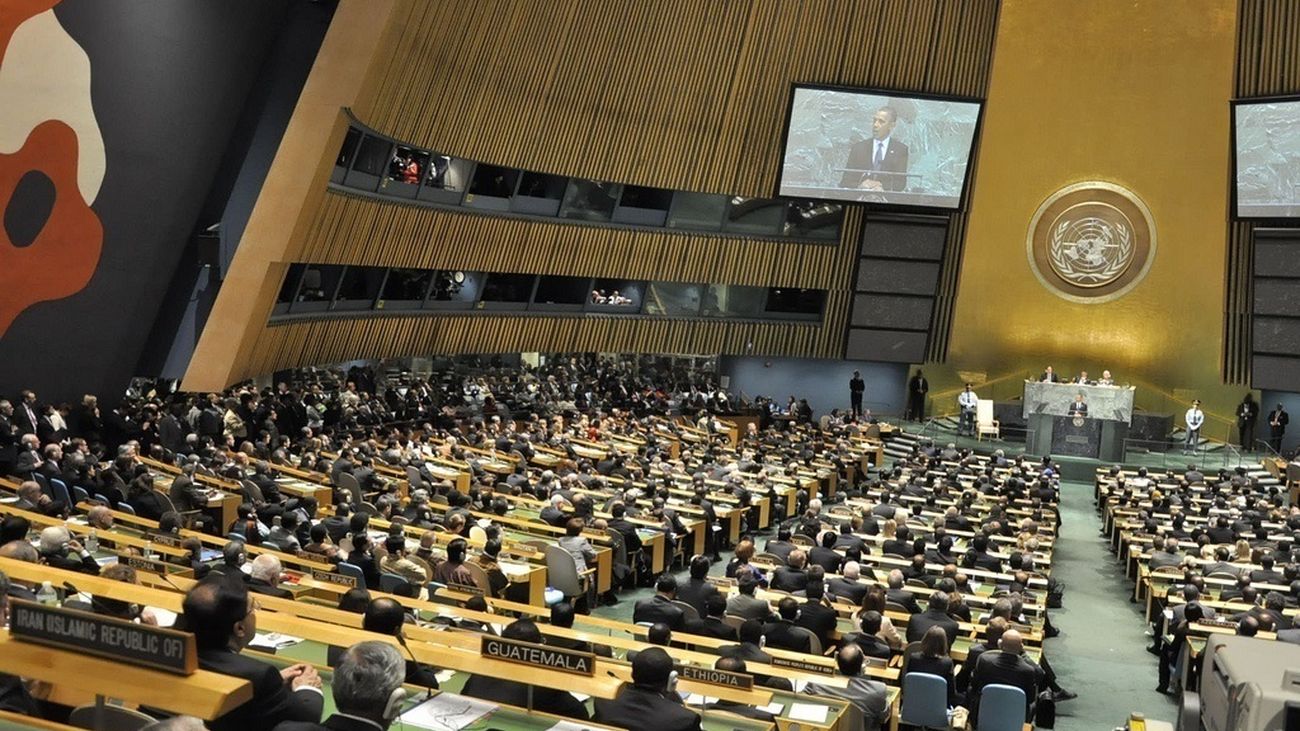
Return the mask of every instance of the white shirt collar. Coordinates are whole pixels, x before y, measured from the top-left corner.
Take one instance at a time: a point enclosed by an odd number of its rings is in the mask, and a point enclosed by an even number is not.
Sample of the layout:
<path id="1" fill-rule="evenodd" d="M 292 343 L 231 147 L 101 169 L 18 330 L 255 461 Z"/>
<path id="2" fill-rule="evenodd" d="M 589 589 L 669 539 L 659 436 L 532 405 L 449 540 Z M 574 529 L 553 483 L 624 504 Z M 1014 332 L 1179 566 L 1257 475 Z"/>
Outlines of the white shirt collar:
<path id="1" fill-rule="evenodd" d="M 887 152 L 888 145 L 893 135 L 887 137 L 882 140 L 875 140 L 873 137 L 873 143 L 879 144 L 884 146 L 884 148 Z M 873 145 L 873 151 L 874 149 L 874 144 Z"/>

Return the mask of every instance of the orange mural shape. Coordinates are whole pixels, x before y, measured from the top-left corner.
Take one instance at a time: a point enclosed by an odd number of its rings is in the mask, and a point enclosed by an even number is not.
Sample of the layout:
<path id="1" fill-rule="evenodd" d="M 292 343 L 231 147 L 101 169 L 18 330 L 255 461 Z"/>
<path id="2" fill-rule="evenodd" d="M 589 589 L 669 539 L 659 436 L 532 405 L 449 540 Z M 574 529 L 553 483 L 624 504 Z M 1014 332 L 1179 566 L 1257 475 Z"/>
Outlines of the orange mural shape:
<path id="1" fill-rule="evenodd" d="M 12 154 L 0 154 L 0 212 L 7 210 L 20 180 L 30 171 L 39 171 L 49 178 L 55 189 L 54 204 L 46 222 L 30 245 L 20 248 L 13 244 L 4 228 L 0 225 L 0 334 L 2 338 L 19 313 L 36 303 L 64 298 L 79 292 L 88 284 L 98 264 L 103 244 L 103 227 L 96 214 L 82 198 L 77 183 L 78 140 L 71 126 L 56 120 L 48 120 L 35 127 L 19 150 Z"/>
<path id="2" fill-rule="evenodd" d="M 29 18 L 51 9 L 62 0 L 4 0 L 0 5 L 0 59 L 4 58 L 4 52 L 15 30 Z"/>

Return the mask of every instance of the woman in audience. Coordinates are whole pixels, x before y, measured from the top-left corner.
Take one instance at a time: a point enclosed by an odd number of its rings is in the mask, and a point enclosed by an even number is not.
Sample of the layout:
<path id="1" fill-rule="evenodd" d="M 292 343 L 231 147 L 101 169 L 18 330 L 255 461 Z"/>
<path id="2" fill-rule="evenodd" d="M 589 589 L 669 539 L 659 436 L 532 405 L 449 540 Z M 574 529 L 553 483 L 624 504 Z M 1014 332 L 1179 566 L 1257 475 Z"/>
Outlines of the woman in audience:
<path id="1" fill-rule="evenodd" d="M 897 650 L 902 647 L 902 639 L 890 620 L 885 614 L 886 596 L 885 589 L 878 585 L 872 585 L 864 596 L 861 605 L 861 609 L 854 617 L 855 630 L 861 631 L 861 615 L 868 611 L 876 611 L 882 616 L 881 630 L 876 635 L 888 643 L 891 648 Z"/>
<path id="2" fill-rule="evenodd" d="M 747 567 L 758 580 L 761 586 L 766 586 L 762 571 L 749 563 L 755 553 L 755 545 L 751 539 L 742 539 L 735 548 L 735 555 L 727 565 L 725 569 L 725 577 L 730 578 L 735 578 L 738 570 L 742 567 Z"/>
<path id="3" fill-rule="evenodd" d="M 1252 559 L 1252 548 L 1249 542 L 1244 539 L 1238 539 L 1235 544 L 1235 554 L 1232 561 L 1238 563 L 1250 563 Z"/>
<path id="4" fill-rule="evenodd" d="M 928 629 L 919 643 L 919 648 L 911 652 L 906 659 L 904 674 L 917 673 L 925 673 L 943 678 L 947 686 L 948 707 L 954 707 L 958 702 L 954 678 L 954 662 L 950 656 L 946 632 L 942 626 L 933 626 Z"/>

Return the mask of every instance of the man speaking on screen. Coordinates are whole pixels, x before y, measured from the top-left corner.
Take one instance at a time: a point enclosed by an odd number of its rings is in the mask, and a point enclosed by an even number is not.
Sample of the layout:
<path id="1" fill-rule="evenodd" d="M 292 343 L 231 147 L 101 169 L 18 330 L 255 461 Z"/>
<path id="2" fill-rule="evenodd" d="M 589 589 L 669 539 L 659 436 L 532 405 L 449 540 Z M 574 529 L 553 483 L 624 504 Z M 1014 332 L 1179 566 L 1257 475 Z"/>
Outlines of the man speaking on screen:
<path id="1" fill-rule="evenodd" d="M 897 121 L 897 112 L 892 106 L 883 106 L 875 112 L 872 122 L 872 137 L 851 146 L 844 174 L 840 183 L 841 188 L 857 188 L 873 191 L 903 191 L 907 184 L 908 147 L 902 142 L 891 137 Z"/>

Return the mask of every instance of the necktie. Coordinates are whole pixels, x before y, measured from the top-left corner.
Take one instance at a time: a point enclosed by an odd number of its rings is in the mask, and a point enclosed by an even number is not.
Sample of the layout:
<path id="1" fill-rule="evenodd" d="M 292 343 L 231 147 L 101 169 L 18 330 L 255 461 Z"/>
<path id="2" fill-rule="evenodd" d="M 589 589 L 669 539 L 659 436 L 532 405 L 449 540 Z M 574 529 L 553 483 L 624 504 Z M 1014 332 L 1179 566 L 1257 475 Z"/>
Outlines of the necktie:
<path id="1" fill-rule="evenodd" d="M 873 169 L 879 169 L 883 159 L 884 149 L 884 144 L 878 140 L 875 144 L 875 148 L 873 158 Z"/>

